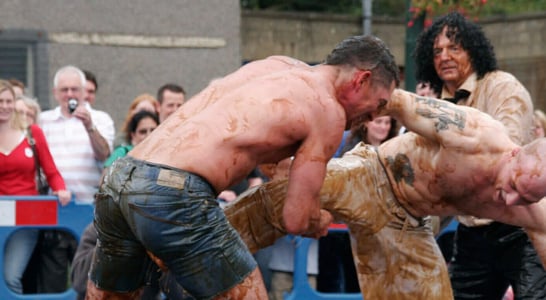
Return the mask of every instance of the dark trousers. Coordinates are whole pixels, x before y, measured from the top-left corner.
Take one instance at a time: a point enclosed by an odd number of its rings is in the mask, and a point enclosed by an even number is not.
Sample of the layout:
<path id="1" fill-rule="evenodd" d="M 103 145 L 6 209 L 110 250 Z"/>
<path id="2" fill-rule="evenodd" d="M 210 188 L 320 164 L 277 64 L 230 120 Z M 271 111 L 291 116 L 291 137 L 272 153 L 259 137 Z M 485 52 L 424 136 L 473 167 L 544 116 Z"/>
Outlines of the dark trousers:
<path id="1" fill-rule="evenodd" d="M 460 223 L 455 234 L 453 256 L 449 266 L 449 271 L 455 299 L 482 299 L 501 300 L 509 284 L 513 288 L 515 299 L 546 299 L 546 273 L 536 252 L 526 234 L 521 228 L 495 222 L 489 225 L 476 227 L 468 227 Z"/>
<path id="2" fill-rule="evenodd" d="M 39 238 L 31 259 L 25 271 L 23 278 L 24 294 L 45 293 L 60 293 L 66 291 L 69 286 L 68 280 L 69 272 L 69 268 L 77 247 L 77 241 L 73 235 L 64 230 L 48 229 L 40 230 Z"/>
<path id="3" fill-rule="evenodd" d="M 356 293 L 360 292 L 358 281 L 350 244 L 350 238 L 348 232 L 343 231 L 339 232 L 335 231 L 328 234 L 328 235 L 319 239 L 318 251 L 319 261 L 319 272 L 317 276 L 317 291 L 329 293 Z"/>
<path id="4" fill-rule="evenodd" d="M 69 269 L 77 247 L 77 241 L 73 235 L 66 231 L 53 229 L 47 229 L 41 231 L 38 247 L 39 247 L 39 260 L 40 262 L 37 275 L 38 293 L 60 293 L 66 291 L 68 288 Z"/>

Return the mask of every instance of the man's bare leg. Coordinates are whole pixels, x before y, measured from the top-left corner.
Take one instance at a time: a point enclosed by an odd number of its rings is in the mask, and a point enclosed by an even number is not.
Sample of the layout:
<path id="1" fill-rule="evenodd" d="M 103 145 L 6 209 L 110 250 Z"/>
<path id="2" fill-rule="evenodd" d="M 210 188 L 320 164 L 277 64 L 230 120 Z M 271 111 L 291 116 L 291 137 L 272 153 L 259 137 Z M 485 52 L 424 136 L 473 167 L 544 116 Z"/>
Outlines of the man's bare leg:
<path id="1" fill-rule="evenodd" d="M 135 291 L 124 293 L 114 292 L 98 289 L 92 281 L 88 280 L 87 285 L 87 290 L 85 299 L 88 300 L 127 300 L 140 299 L 143 289 L 143 287 Z"/>
<path id="2" fill-rule="evenodd" d="M 265 286 L 261 273 L 257 266 L 256 269 L 240 283 L 236 286 L 228 291 L 219 295 L 214 299 L 221 299 L 254 300 L 267 300 L 268 298 L 267 292 Z"/>

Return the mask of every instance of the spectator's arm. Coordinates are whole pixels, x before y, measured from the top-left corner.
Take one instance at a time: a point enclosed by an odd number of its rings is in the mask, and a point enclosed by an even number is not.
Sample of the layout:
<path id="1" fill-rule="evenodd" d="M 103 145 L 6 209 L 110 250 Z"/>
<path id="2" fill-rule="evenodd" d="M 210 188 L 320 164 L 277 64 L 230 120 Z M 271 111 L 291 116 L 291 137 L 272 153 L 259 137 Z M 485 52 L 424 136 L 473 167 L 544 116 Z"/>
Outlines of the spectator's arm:
<path id="1" fill-rule="evenodd" d="M 94 153 L 97 160 L 103 161 L 107 159 L 109 157 L 110 153 L 110 148 L 106 140 L 96 128 L 93 124 L 90 128 L 86 128 L 89 136 Z"/>
<path id="2" fill-rule="evenodd" d="M 97 240 L 97 235 L 93 223 L 90 223 L 85 229 L 83 233 L 72 262 L 71 275 L 72 286 L 79 295 L 85 295 L 88 277 L 88 273 L 90 268 L 93 255 Z"/>

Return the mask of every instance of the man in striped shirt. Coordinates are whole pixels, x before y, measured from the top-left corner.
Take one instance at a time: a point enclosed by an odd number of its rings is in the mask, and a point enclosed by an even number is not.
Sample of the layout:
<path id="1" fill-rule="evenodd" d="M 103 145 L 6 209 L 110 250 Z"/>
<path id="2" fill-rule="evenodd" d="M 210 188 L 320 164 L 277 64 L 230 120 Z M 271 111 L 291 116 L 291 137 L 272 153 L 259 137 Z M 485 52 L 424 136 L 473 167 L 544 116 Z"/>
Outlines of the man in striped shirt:
<path id="1" fill-rule="evenodd" d="M 76 67 L 71 65 L 60 68 L 56 73 L 53 84 L 53 94 L 59 105 L 54 109 L 43 112 L 40 116 L 39 122 L 48 142 L 52 156 L 66 184 L 68 190 L 72 191 L 75 196 L 75 202 L 79 204 L 93 204 L 102 171 L 102 163 L 110 154 L 115 133 L 112 119 L 102 112 L 94 110 L 85 99 L 85 88 L 86 81 L 84 73 Z M 38 293 L 58 293 L 66 290 L 68 274 L 68 267 L 76 250 L 77 242 L 72 235 L 62 230 L 49 229 L 42 231 L 43 240 L 40 253 L 40 264 L 38 274 Z"/>
<path id="2" fill-rule="evenodd" d="M 52 155 L 69 189 L 76 194 L 75 202 L 79 203 L 92 204 L 94 200 L 94 194 L 98 188 L 98 184 L 101 174 L 101 163 L 109 156 L 113 142 L 114 134 L 113 121 L 105 117 L 92 108 L 85 100 L 85 76 L 81 70 L 73 66 L 67 66 L 60 69 L 54 77 L 54 96 L 59 104 L 56 108 L 43 112 L 40 117 L 40 124 L 48 141 Z M 74 98 L 77 102 L 77 106 L 73 112 L 70 111 L 68 101 Z"/>

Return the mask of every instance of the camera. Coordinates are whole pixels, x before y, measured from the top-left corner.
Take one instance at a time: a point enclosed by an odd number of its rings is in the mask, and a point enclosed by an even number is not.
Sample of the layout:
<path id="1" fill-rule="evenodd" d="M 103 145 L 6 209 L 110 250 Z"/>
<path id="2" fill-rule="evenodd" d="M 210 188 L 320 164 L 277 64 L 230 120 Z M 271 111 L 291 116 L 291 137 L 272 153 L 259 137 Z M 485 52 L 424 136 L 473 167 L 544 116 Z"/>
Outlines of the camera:
<path id="1" fill-rule="evenodd" d="M 78 105 L 78 100 L 73 98 L 72 98 L 68 100 L 68 109 L 70 114 L 72 114 L 76 109 Z"/>

